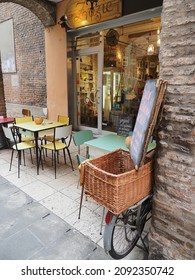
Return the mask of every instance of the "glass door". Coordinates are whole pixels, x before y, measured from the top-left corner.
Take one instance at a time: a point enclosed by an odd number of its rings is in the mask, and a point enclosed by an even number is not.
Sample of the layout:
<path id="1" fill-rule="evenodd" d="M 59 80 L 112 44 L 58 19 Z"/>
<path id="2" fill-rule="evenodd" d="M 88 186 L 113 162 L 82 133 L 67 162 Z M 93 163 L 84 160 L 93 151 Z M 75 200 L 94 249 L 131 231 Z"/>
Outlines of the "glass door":
<path id="1" fill-rule="evenodd" d="M 111 67 L 109 68 L 104 68 L 103 75 L 103 103 L 102 105 L 103 109 L 102 113 L 103 117 L 102 122 L 102 129 L 108 131 L 117 132 L 118 126 L 118 121 L 121 111 L 121 104 L 120 106 L 121 98 L 121 70 L 115 67 Z"/>
<path id="2" fill-rule="evenodd" d="M 76 61 L 76 76 L 77 98 L 77 124 L 79 129 L 85 128 L 89 128 L 93 130 L 93 131 L 97 133 L 101 133 L 101 126 L 100 128 L 101 120 L 101 113 L 102 109 L 100 106 L 102 98 L 101 93 L 102 95 L 102 75 L 98 75 L 99 72 L 102 73 L 101 69 L 101 63 L 99 58 L 100 56 L 98 52 L 90 53 L 86 51 L 79 52 Z"/>

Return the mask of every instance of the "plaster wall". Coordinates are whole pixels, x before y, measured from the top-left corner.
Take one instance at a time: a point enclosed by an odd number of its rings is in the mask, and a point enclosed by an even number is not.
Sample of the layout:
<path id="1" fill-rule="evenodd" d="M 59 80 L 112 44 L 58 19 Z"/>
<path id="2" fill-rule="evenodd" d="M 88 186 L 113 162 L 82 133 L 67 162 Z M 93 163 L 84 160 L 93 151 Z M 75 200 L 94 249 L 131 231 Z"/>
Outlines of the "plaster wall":
<path id="1" fill-rule="evenodd" d="M 57 119 L 57 115 L 68 115 L 68 110 L 67 77 L 67 67 L 66 62 L 67 58 L 66 51 L 66 35 L 65 30 L 61 28 L 62 27 L 58 24 L 50 28 L 46 28 L 45 33 L 45 41 L 46 63 L 46 69 L 47 91 L 47 99 L 48 115 L 50 119 Z M 63 14 L 64 16 L 65 6 L 64 1 L 57 5 L 57 23 Z"/>

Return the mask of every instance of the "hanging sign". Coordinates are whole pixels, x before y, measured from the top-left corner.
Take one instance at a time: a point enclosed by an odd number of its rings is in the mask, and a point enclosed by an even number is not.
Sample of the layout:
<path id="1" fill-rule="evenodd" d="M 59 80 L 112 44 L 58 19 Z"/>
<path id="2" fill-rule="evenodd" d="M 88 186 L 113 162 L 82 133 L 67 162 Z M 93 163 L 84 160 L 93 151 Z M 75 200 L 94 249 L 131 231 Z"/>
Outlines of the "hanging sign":
<path id="1" fill-rule="evenodd" d="M 128 136 L 131 131 L 132 131 L 133 125 L 133 120 L 131 116 L 127 115 L 123 114 L 125 115 L 121 115 L 119 121 L 118 127 L 118 131 L 117 134 L 120 135 L 124 136 Z"/>
<path id="2" fill-rule="evenodd" d="M 71 28 L 76 28 L 92 24 L 109 20 L 115 18 L 120 17 L 122 14 L 122 0 L 98 0 L 97 5 L 94 2 L 93 7 L 94 7 L 92 11 L 90 9 L 91 5 L 89 1 L 88 0 L 88 4 L 86 4 L 86 0 L 72 0 L 71 2 L 70 0 L 66 10 L 65 15 L 67 18 L 67 25 Z"/>

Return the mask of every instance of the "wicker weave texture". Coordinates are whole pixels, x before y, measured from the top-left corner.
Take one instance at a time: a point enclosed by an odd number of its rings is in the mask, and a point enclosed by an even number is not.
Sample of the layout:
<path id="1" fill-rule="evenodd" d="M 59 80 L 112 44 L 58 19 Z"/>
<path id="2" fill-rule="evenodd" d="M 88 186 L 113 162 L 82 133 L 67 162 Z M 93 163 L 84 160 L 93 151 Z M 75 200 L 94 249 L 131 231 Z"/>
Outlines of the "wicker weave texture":
<path id="1" fill-rule="evenodd" d="M 84 185 L 85 193 L 89 195 L 98 203 L 105 207 L 114 214 L 117 215 L 121 213 L 140 200 L 146 196 L 151 192 L 152 187 L 152 183 L 153 161 L 147 158 L 145 163 L 137 172 L 135 169 L 132 160 L 131 160 L 129 152 L 120 149 L 113 152 L 109 153 L 97 158 L 91 160 L 85 163 L 84 168 Z"/>

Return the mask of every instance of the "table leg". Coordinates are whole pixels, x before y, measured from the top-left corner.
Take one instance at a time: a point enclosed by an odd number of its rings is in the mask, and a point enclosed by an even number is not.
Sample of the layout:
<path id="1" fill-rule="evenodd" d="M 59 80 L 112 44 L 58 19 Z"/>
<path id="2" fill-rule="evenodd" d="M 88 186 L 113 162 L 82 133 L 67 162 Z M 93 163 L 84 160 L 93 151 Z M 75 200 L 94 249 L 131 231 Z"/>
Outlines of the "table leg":
<path id="1" fill-rule="evenodd" d="M 37 171 L 37 175 L 39 175 L 39 153 L 38 138 L 38 132 L 34 132 L 35 142 L 36 155 L 36 159 Z"/>

